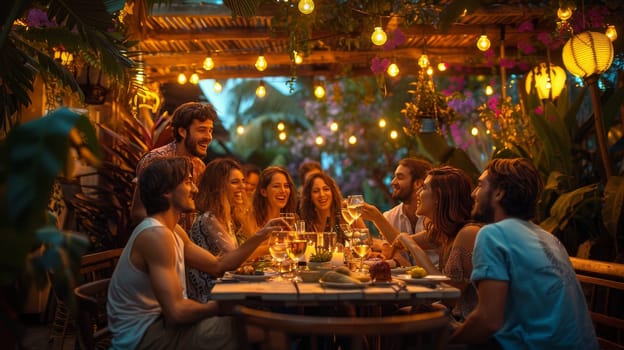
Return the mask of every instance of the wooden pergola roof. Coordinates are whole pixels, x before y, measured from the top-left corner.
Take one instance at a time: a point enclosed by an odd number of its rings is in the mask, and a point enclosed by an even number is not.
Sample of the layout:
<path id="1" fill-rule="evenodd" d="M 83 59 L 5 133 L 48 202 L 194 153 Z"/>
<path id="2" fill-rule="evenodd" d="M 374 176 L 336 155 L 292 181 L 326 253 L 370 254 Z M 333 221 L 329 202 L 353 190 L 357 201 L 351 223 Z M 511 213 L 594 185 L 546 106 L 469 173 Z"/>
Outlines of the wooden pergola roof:
<path id="1" fill-rule="evenodd" d="M 287 50 L 288 34 L 271 34 L 271 21 L 277 5 L 260 7 L 256 16 L 245 18 L 240 16 L 233 18 L 230 10 L 225 6 L 198 2 L 165 6 L 156 6 L 150 11 L 142 11 L 135 5 L 134 17 L 138 19 L 134 36 L 141 42 L 138 46 L 148 79 L 152 81 L 173 82 L 181 71 L 188 74 L 196 71 L 202 78 L 224 79 L 238 77 L 289 76 L 293 74 L 291 58 Z M 433 63 L 444 62 L 451 66 L 456 65 L 469 72 L 493 72 L 482 52 L 477 49 L 476 43 L 480 35 L 487 34 L 498 57 L 504 52 L 505 57 L 520 57 L 516 43 L 523 41 L 534 41 L 537 31 L 554 31 L 557 8 L 543 1 L 518 1 L 512 0 L 481 7 L 460 17 L 445 31 L 428 24 L 414 24 L 406 27 L 402 25 L 402 18 L 388 16 L 382 20 L 387 32 L 398 27 L 405 34 L 406 42 L 393 50 L 385 51 L 369 43 L 358 47 L 345 47 L 345 35 L 318 30 L 310 34 L 310 51 L 304 57 L 303 64 L 295 66 L 297 76 L 312 76 L 371 75 L 371 59 L 376 56 L 393 60 L 399 65 L 402 74 L 416 74 L 418 69 L 417 60 L 423 52 L 427 53 Z M 254 66 L 255 60 L 262 51 L 270 66 L 263 72 L 257 71 Z M 209 53 L 216 64 L 214 70 L 206 71 L 202 69 L 202 62 Z M 529 32 L 520 32 L 517 25 L 530 20 L 537 28 Z M 543 49 L 530 58 L 539 61 L 546 61 L 546 53 Z M 552 61 L 560 62 L 560 53 L 552 53 Z M 370 36 L 370 29 L 364 29 L 358 34 Z M 323 5 L 323 1 L 317 0 L 317 8 Z M 619 24 L 617 28 L 624 33 L 624 28 Z"/>

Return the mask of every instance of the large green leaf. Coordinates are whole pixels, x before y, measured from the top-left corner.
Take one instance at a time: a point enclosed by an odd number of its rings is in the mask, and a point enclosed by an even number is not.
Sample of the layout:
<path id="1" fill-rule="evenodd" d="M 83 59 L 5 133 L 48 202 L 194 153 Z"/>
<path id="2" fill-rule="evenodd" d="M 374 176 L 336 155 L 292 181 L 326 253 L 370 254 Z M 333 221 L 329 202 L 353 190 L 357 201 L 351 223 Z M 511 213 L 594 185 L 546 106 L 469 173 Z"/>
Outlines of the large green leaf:
<path id="1" fill-rule="evenodd" d="M 596 201 L 599 184 L 591 184 L 560 195 L 551 208 L 550 213 L 552 215 L 540 223 L 541 227 L 550 232 L 552 232 L 564 230 L 568 223 L 575 215 L 578 208 L 590 201 Z"/>
<path id="2" fill-rule="evenodd" d="M 612 236 L 616 236 L 617 234 L 622 232 L 621 223 L 623 222 L 624 212 L 623 210 L 624 206 L 624 177 L 620 176 L 612 176 L 608 178 L 603 195 L 604 199 L 602 209 L 602 215 L 605 226 L 607 230 Z"/>

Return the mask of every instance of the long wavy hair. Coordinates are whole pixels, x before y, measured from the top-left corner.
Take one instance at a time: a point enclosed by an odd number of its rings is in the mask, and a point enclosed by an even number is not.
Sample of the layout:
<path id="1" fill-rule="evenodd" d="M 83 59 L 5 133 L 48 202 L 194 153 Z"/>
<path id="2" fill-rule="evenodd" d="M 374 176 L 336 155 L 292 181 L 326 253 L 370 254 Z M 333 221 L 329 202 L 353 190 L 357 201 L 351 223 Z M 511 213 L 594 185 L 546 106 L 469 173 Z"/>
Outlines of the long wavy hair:
<path id="1" fill-rule="evenodd" d="M 252 219 L 250 208 L 246 195 L 243 195 L 243 205 L 232 205 L 229 200 L 225 190 L 228 185 L 230 173 L 234 170 L 238 170 L 242 172 L 242 166 L 236 160 L 228 158 L 219 158 L 213 160 L 208 163 L 200 179 L 198 186 L 199 191 L 195 199 L 196 207 L 201 213 L 210 212 L 226 227 L 230 227 L 229 224 L 232 223 L 236 233 L 236 228 L 240 228 L 243 235 L 248 236 L 255 232 L 257 227 Z"/>
<path id="2" fill-rule="evenodd" d="M 468 175 L 460 169 L 449 166 L 442 166 L 431 170 L 426 174 L 431 177 L 429 184 L 435 200 L 438 204 L 432 216 L 430 221 L 426 224 L 426 228 L 430 235 L 431 240 L 440 244 L 444 245 L 453 240 L 460 229 L 470 221 L 473 202 L 471 195 L 474 186 L 472 181 Z"/>
<path id="3" fill-rule="evenodd" d="M 335 213 L 340 211 L 342 200 L 342 195 L 334 179 L 325 173 L 314 173 L 308 176 L 305 180 L 301 195 L 299 207 L 299 213 L 302 219 L 306 222 L 306 226 L 317 222 L 319 218 L 315 207 L 311 199 L 311 193 L 314 180 L 318 178 L 322 179 L 330 188 L 332 195 L 332 203 L 330 209 L 330 224 L 332 227 L 335 223 Z"/>
<path id="4" fill-rule="evenodd" d="M 260 193 L 262 188 L 266 190 L 271 182 L 274 175 L 281 174 L 285 176 L 290 187 L 290 194 L 286 205 L 280 209 L 280 212 L 290 212 L 295 213 L 297 209 L 297 191 L 292 177 L 288 171 L 284 168 L 279 166 L 271 166 L 264 169 L 260 174 L 257 187 L 253 199 L 253 205 L 256 223 L 259 226 L 263 225 L 271 218 L 268 218 L 268 207 L 269 203 L 267 198 Z"/>

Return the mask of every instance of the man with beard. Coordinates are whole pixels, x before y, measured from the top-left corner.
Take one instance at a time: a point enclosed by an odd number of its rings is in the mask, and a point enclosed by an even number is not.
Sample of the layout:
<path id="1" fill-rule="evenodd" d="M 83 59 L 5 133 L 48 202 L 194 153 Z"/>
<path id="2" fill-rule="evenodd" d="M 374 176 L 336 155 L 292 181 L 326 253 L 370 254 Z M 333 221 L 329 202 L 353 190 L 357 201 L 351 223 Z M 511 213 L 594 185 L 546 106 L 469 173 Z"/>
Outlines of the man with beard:
<path id="1" fill-rule="evenodd" d="M 201 303 L 187 298 L 187 287 L 185 277 L 185 268 L 190 267 L 218 276 L 229 270 L 235 270 L 274 230 L 291 229 L 281 218 L 273 219 L 252 235 L 239 248 L 216 257 L 191 241 L 187 233 L 177 223 L 182 213 L 195 210 L 194 196 L 199 192 L 193 181 L 191 161 L 186 157 L 168 157 L 156 159 L 140 175 L 139 192 L 148 216 L 136 227 L 124 249 L 111 279 L 107 297 L 108 326 L 113 335 L 111 349 L 236 349 L 239 334 L 235 334 L 232 317 L 216 317 L 228 313 L 216 300 Z"/>
<path id="2" fill-rule="evenodd" d="M 475 201 L 472 214 L 475 219 L 489 224 L 481 228 L 477 236 L 473 253 L 473 268 L 471 279 L 478 289 L 478 305 L 462 324 L 455 330 L 451 338 L 452 343 L 480 344 L 478 348 L 487 348 L 485 343 L 492 348 L 515 349 L 597 349 L 598 345 L 583 292 L 572 267 L 566 250 L 557 238 L 530 221 L 535 216 L 537 204 L 543 185 L 536 169 L 529 159 L 493 159 L 481 175 L 472 196 Z"/>
<path id="3" fill-rule="evenodd" d="M 136 167 L 136 179 L 138 179 L 143 170 L 156 159 L 165 157 L 176 156 L 188 157 L 193 165 L 193 180 L 197 182 L 206 167 L 202 158 L 206 156 L 208 148 L 212 140 L 214 122 L 219 118 L 211 105 L 194 102 L 188 102 L 179 106 L 173 113 L 170 127 L 173 131 L 174 141 L 161 147 L 152 150 L 145 154 Z M 146 217 L 145 209 L 138 194 L 139 184 L 135 188 L 131 209 L 131 219 L 136 223 Z M 192 225 L 193 215 L 184 215 L 181 223 L 184 229 L 188 231 Z"/>
<path id="4" fill-rule="evenodd" d="M 377 208 L 369 204 L 364 205 L 362 211 L 362 218 L 373 222 L 389 242 L 393 242 L 395 237 L 388 237 L 392 234 L 392 230 L 384 229 L 389 224 L 393 226 L 398 232 L 405 232 L 411 235 L 424 230 L 424 217 L 416 215 L 419 199 L 419 191 L 422 186 L 427 173 L 431 168 L 431 163 L 420 159 L 408 157 L 400 160 L 394 173 L 394 176 L 391 182 L 392 190 L 392 198 L 401 202 L 391 209 L 383 213 L 383 218 Z M 408 255 L 406 251 L 402 252 L 398 255 L 386 252 L 389 247 L 386 241 L 385 246 L 381 248 L 383 255 L 391 255 L 398 260 L 397 262 L 402 265 L 411 265 Z M 433 250 L 426 250 L 427 253 L 435 266 L 438 261 L 437 253 Z"/>

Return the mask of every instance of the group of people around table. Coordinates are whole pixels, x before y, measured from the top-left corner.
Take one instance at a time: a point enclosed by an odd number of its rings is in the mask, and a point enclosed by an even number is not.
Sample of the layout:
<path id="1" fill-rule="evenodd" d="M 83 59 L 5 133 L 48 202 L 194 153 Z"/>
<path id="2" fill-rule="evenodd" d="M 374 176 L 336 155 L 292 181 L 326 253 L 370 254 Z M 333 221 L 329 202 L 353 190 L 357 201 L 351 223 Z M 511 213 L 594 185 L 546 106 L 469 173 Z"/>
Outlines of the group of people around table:
<path id="1" fill-rule="evenodd" d="M 217 115 L 211 105 L 191 102 L 181 105 L 173 114 L 171 124 L 175 141 L 146 154 L 137 165 L 137 182 L 132 208 L 133 216 L 141 219 L 127 242 L 111 280 L 108 295 L 107 311 L 115 349 L 233 349 L 239 347 L 229 310 L 210 298 L 210 290 L 216 277 L 243 264 L 247 259 L 266 254 L 265 242 L 273 231 L 293 229 L 279 216 L 280 212 L 298 212 L 308 231 L 325 231 L 339 223 L 342 195 L 335 181 L 315 163 L 307 163 L 303 168 L 302 188 L 298 191 L 290 174 L 283 167 L 271 166 L 263 170 L 244 167 L 235 160 L 224 158 L 204 163 Z M 379 247 L 384 258 L 397 265 L 420 265 L 430 274 L 445 274 L 451 278 L 451 284 L 461 290 L 461 298 L 453 305 L 446 305 L 455 321 L 450 342 L 509 349 L 524 348 L 597 349 L 598 345 L 583 293 L 571 266 L 567 252 L 558 239 L 532 222 L 543 184 L 533 163 L 526 159 L 494 159 L 487 165 L 476 185 L 462 170 L 448 166 L 432 167 L 428 162 L 407 157 L 398 163 L 391 183 L 393 199 L 402 203 L 384 213 L 371 204 L 363 204 L 361 218 L 353 224 L 364 226 L 362 219 L 372 222 L 382 235 Z M 404 245 L 412 246 L 408 255 Z"/>

